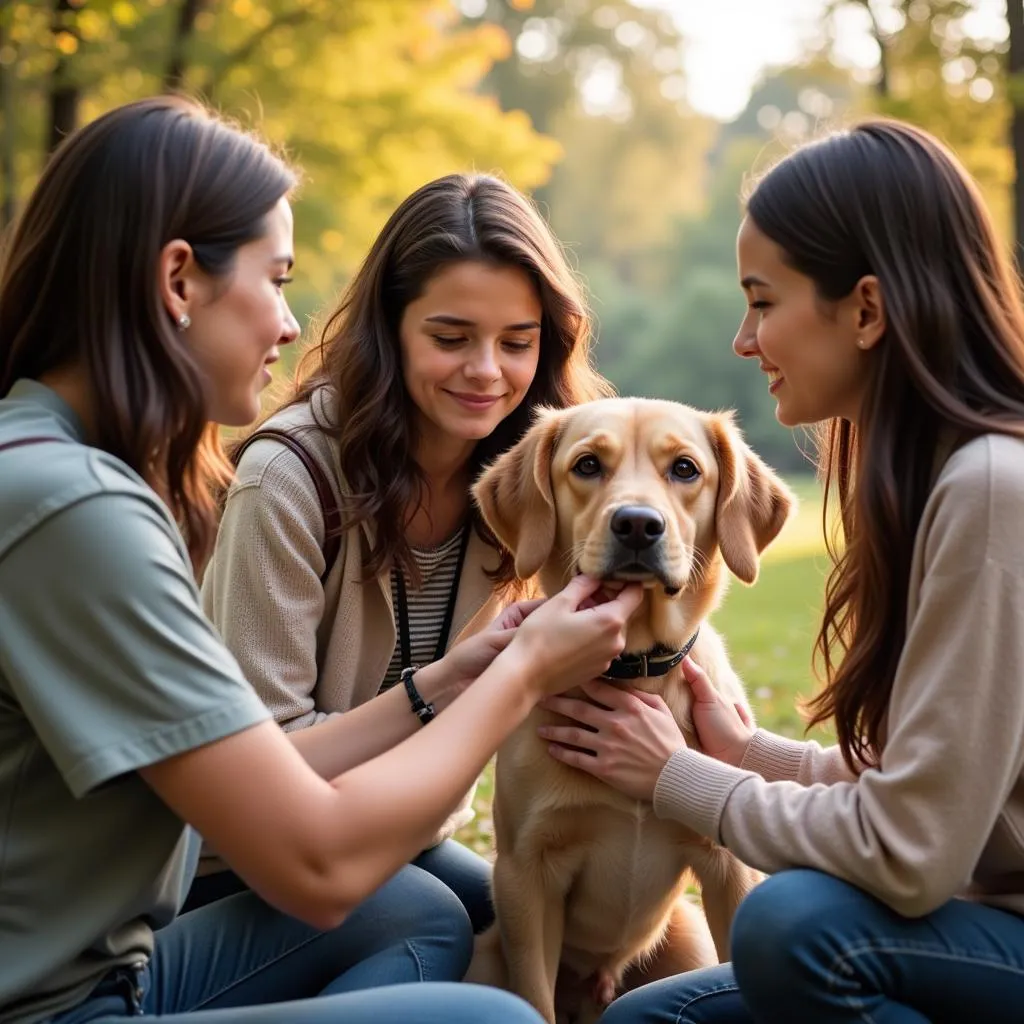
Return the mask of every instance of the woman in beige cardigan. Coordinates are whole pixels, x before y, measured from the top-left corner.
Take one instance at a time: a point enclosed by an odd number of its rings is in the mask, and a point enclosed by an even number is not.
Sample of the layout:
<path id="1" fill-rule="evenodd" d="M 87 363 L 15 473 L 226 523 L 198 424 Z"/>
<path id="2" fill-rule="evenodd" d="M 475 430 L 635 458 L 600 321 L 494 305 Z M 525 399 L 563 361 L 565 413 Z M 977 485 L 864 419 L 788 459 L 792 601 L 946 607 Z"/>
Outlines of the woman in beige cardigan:
<path id="1" fill-rule="evenodd" d="M 517 440 L 539 404 L 561 407 L 610 393 L 589 359 L 589 319 L 581 292 L 555 238 L 530 202 L 503 181 L 487 176 L 452 175 L 427 184 L 405 200 L 391 216 L 300 369 L 290 398 L 244 443 L 211 562 L 202 585 L 204 607 L 275 719 L 287 730 L 301 729 L 379 698 L 401 679 L 402 669 L 436 660 L 460 634 L 492 619 L 513 570 L 471 506 L 468 489 L 481 467 Z M 477 930 L 491 920 L 488 863 L 450 837 L 472 817 L 472 791 L 416 862 L 456 890 Z M 190 897 L 189 908 L 237 889 L 241 882 L 208 858 Z"/>
<path id="2" fill-rule="evenodd" d="M 820 472 L 838 491 L 845 546 L 837 552 L 818 642 L 827 684 L 811 706 L 814 722 L 833 721 L 839 744 L 827 749 L 752 729 L 693 666 L 687 666 L 701 751 L 689 749 L 661 702 L 588 682 L 583 689 L 612 712 L 558 697 L 549 704 L 598 732 L 559 725 L 547 734 L 553 741 L 585 744 L 588 754 L 553 745 L 554 755 L 653 805 L 654 812 L 722 843 L 752 866 L 773 874 L 740 906 L 732 931 L 732 963 L 653 984 L 611 1003 L 602 1024 L 771 1024 L 775 1023 L 1010 1024 L 1024 1017 L 1024 548 L 1024 317 L 1019 284 L 973 182 L 947 149 L 921 130 L 897 122 L 871 121 L 798 150 L 768 174 L 752 193 L 738 240 L 739 275 L 750 307 L 733 344 L 737 354 L 760 362 L 783 425 L 821 424 Z"/>

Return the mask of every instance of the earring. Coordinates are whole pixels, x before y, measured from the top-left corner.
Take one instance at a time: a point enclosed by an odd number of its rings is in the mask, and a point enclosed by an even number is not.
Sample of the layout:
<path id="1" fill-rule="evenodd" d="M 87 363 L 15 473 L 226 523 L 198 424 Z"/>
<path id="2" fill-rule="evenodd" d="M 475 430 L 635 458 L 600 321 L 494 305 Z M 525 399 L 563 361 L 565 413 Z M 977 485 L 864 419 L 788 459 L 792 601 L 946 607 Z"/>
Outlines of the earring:
<path id="1" fill-rule="evenodd" d="M 176 323 L 179 331 L 186 331 L 191 325 L 191 318 L 187 313 L 183 313 L 178 319 Z"/>
<path id="2" fill-rule="evenodd" d="M 865 344 L 865 339 L 861 338 L 857 338 L 857 343 L 858 347 L 863 348 L 864 348 Z"/>

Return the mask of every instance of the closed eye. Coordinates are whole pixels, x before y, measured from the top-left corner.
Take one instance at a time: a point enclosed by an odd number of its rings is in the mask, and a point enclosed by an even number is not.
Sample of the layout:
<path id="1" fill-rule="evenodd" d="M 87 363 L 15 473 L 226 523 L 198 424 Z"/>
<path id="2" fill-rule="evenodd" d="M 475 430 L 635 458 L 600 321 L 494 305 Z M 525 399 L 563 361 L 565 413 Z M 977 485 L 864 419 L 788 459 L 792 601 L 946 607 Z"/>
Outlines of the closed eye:
<path id="1" fill-rule="evenodd" d="M 529 351 L 532 346 L 532 341 L 528 340 L 510 339 L 503 343 L 505 348 L 511 352 L 518 353 Z"/>

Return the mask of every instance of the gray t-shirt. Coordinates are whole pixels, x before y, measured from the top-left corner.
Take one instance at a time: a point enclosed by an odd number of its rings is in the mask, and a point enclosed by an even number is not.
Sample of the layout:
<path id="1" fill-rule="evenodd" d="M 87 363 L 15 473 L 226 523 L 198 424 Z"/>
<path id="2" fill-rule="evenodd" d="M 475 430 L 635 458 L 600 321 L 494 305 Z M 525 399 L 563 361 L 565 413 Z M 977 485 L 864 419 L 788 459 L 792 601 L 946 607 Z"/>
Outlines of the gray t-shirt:
<path id="1" fill-rule="evenodd" d="M 190 884 L 199 848 L 194 836 L 142 781 L 135 770 L 250 727 L 270 717 L 203 614 L 181 535 L 162 500 L 124 463 L 82 443 L 82 428 L 69 407 L 49 388 L 22 380 L 0 404 L 0 445 L 25 437 L 48 437 L 55 441 L 0 450 L 0 1024 L 36 1022 L 80 1002 L 113 966 L 146 960 L 153 948 L 153 931 L 172 921 Z"/>

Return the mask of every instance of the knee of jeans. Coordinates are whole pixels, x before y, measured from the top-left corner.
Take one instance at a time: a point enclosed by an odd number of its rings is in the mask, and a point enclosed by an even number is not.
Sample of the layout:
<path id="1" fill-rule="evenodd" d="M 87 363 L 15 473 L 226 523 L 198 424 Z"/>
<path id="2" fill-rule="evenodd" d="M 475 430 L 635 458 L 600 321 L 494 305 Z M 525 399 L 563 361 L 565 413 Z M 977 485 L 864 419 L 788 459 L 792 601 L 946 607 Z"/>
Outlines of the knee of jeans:
<path id="1" fill-rule="evenodd" d="M 753 890 L 739 907 L 732 926 L 731 949 L 734 967 L 742 989 L 754 974 L 781 982 L 787 964 L 792 964 L 792 954 L 798 943 L 804 945 L 812 938 L 818 926 L 824 925 L 829 917 L 826 894 L 822 892 L 822 885 L 838 881 L 822 873 L 807 869 L 794 869 L 771 876 Z"/>
<path id="2" fill-rule="evenodd" d="M 474 938 L 473 927 L 468 911 L 457 895 L 445 884 L 428 873 L 423 872 L 424 882 L 417 889 L 415 906 L 409 908 L 423 923 L 427 938 L 444 941 L 457 956 L 463 959 L 467 970 L 472 955 Z"/>
<path id="3" fill-rule="evenodd" d="M 481 985 L 463 983 L 458 988 L 467 995 L 462 1002 L 470 1013 L 466 1020 L 473 1024 L 543 1024 L 543 1019 L 537 1011 L 523 999 L 506 991 Z M 453 1018 L 449 1013 L 448 1021 L 452 1024 Z"/>
<path id="4" fill-rule="evenodd" d="M 633 1024 L 646 1018 L 645 1012 L 648 1008 L 646 1004 L 647 993 L 644 987 L 619 995 L 604 1011 L 600 1018 L 600 1024 Z"/>

